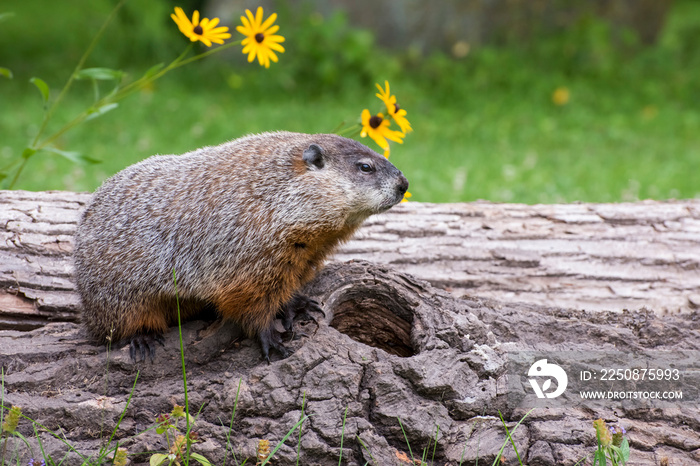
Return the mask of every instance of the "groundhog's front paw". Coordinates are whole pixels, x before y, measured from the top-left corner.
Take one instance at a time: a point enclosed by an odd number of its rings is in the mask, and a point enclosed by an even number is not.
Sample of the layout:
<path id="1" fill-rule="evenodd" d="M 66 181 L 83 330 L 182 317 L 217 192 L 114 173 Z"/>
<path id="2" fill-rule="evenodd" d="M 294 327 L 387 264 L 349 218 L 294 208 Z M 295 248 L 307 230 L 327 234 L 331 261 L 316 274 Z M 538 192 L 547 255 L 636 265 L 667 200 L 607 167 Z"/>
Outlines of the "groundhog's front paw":
<path id="1" fill-rule="evenodd" d="M 282 322 L 285 330 L 288 332 L 292 330 L 294 320 L 297 319 L 305 321 L 312 320 L 318 325 L 318 321 L 310 314 L 310 311 L 322 313 L 325 317 L 325 313 L 320 306 L 318 302 L 303 295 L 297 294 L 283 306 L 282 306 L 278 315 L 282 316 Z"/>
<path id="2" fill-rule="evenodd" d="M 264 358 L 270 364 L 270 359 L 269 352 L 271 348 L 280 353 L 283 359 L 288 357 L 294 352 L 283 345 L 280 333 L 273 326 L 259 333 L 258 336 Z"/>
<path id="3" fill-rule="evenodd" d="M 157 343 L 164 347 L 164 338 L 162 334 L 143 333 L 139 333 L 131 337 L 129 346 L 130 348 L 130 356 L 133 362 L 145 361 L 147 352 L 148 352 L 152 363 L 154 361 L 156 349 L 156 343 Z"/>

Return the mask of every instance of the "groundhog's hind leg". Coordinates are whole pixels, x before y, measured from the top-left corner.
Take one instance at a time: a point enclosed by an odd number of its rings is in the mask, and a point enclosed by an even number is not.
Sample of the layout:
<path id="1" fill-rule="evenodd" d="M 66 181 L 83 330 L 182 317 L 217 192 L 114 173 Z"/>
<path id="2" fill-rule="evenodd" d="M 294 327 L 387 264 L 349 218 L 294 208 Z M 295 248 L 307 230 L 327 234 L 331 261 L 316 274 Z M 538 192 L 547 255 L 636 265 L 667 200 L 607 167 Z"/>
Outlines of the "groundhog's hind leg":
<path id="1" fill-rule="evenodd" d="M 141 332 L 131 337 L 129 345 L 130 352 L 130 356 L 133 362 L 145 361 L 147 352 L 152 363 L 154 361 L 156 349 L 156 343 L 164 347 L 164 337 L 162 333 L 149 333 Z"/>
<path id="2" fill-rule="evenodd" d="M 164 346 L 164 334 L 168 329 L 171 320 L 170 315 L 175 305 L 168 300 L 155 299 L 144 302 L 130 310 L 123 320 L 124 329 L 122 335 L 125 335 L 129 342 L 129 351 L 132 362 L 145 361 L 147 353 L 153 363 L 157 344 Z"/>

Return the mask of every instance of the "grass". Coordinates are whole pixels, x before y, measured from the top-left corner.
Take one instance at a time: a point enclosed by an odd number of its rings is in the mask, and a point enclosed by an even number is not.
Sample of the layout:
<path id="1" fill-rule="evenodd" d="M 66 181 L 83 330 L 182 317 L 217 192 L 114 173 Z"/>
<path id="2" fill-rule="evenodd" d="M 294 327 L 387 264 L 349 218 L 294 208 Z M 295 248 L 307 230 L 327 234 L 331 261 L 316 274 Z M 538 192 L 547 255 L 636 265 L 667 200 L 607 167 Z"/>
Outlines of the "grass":
<path id="1" fill-rule="evenodd" d="M 410 178 L 413 200 L 435 202 L 471 201 L 477 199 L 526 203 L 586 201 L 607 202 L 648 198 L 690 198 L 700 196 L 699 173 L 700 111 L 670 102 L 621 105 L 614 109 L 601 108 L 601 98 L 613 99 L 614 90 L 593 90 L 584 83 L 571 83 L 572 100 L 563 109 L 552 105 L 546 89 L 529 96 L 503 96 L 504 103 L 494 102 L 495 93 L 474 93 L 470 103 L 432 104 L 430 93 L 408 86 L 393 85 L 408 110 L 415 131 L 407 137 L 404 145 L 393 148 L 391 160 Z M 66 150 L 77 150 L 104 162 L 94 166 L 80 166 L 50 154 L 37 154 L 17 188 L 32 190 L 64 189 L 91 192 L 108 176 L 154 153 L 181 153 L 205 145 L 211 145 L 254 132 L 281 130 L 309 132 L 330 132 L 340 122 L 354 119 L 363 106 L 374 105 L 372 85 L 363 93 L 319 97 L 313 100 L 280 97 L 254 100 L 221 84 L 213 89 L 200 88 L 193 91 L 173 80 L 157 83 L 158 88 L 132 97 L 114 111 L 81 127 L 61 141 Z M 38 96 L 27 92 L 11 92 L 5 102 L 21 112 L 2 112 L 0 120 L 4 135 L 0 148 L 0 162 L 21 151 L 42 111 Z M 62 113 L 69 115 L 83 108 L 73 102 Z M 26 83 L 11 83 L 16 88 Z"/>
<path id="2" fill-rule="evenodd" d="M 79 166 L 54 154 L 40 153 L 33 157 L 16 188 L 32 190 L 68 189 L 78 191 L 93 191 L 105 178 L 127 166 L 156 153 L 180 153 L 206 145 L 216 144 L 250 133 L 277 130 L 330 133 L 341 122 L 354 123 L 363 108 L 378 109 L 374 84 L 388 78 L 415 131 L 406 138 L 404 146 L 393 146 L 391 160 L 409 177 L 414 201 L 459 202 L 486 199 L 494 201 L 537 203 L 585 201 L 594 202 L 700 197 L 697 175 L 700 171 L 700 127 L 699 85 L 686 70 L 700 59 L 690 40 L 700 32 L 700 5 L 682 0 L 672 11 L 658 45 L 620 51 L 611 44 L 604 27 L 583 27 L 566 36 L 545 38 L 533 45 L 476 49 L 460 61 L 438 54 L 427 57 L 385 55 L 387 67 L 373 66 L 370 78 L 365 68 L 348 68 L 337 82 L 305 82 L 298 69 L 315 67 L 306 56 L 294 51 L 293 37 L 306 41 L 297 47 L 320 47 L 294 30 L 287 33 L 290 51 L 269 70 L 236 61 L 236 57 L 191 64 L 122 102 L 119 108 L 76 129 L 59 140 L 58 149 L 77 151 L 103 162 L 94 166 Z M 40 96 L 29 80 L 32 76 L 46 77 L 54 96 L 76 62 L 78 43 L 65 37 L 66 58 L 62 63 L 46 47 L 22 45 L 33 58 L 30 65 L 15 48 L 8 48 L 9 63 L 1 63 L 16 72 L 13 80 L 0 79 L 0 168 L 19 155 L 37 129 L 43 111 Z M 119 66 L 137 77 L 157 60 L 168 61 L 180 51 L 162 45 L 157 53 L 129 61 L 114 59 L 128 55 L 118 39 L 121 31 L 109 30 L 87 66 Z M 90 104 L 91 86 L 80 81 L 55 115 L 56 127 Z M 164 24 L 152 34 L 161 44 L 182 44 L 161 31 L 171 26 Z M 565 106 L 553 103 L 552 94 L 562 86 L 571 94 Z M 17 4 L 17 18 L 3 21 L 10 38 L 25 6 Z M 344 43 L 325 55 L 363 52 Z M 136 31 L 134 41 L 149 39 L 147 28 L 131 25 Z M 89 14 L 97 18 L 100 11 L 89 10 Z M 90 38 L 89 30 L 78 31 Z M 362 140 L 375 149 L 372 141 Z"/>

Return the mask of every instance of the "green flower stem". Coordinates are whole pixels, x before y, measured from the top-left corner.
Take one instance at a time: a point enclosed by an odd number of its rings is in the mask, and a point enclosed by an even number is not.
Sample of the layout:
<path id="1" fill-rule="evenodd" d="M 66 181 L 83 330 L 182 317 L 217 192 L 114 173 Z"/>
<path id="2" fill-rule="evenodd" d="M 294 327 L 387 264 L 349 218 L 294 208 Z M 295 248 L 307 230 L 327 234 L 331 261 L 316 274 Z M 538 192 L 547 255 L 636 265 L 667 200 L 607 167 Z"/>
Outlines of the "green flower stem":
<path id="1" fill-rule="evenodd" d="M 25 167 L 29 159 L 28 157 L 24 157 L 22 158 L 22 162 L 20 166 L 17 170 L 11 182 L 8 187 L 8 189 L 13 189 L 13 188 L 19 177 L 19 176 Z"/>
<path id="2" fill-rule="evenodd" d="M 68 123 L 54 134 L 35 147 L 36 151 L 42 149 L 71 129 L 84 121 L 90 114 L 90 109 L 99 108 L 107 104 L 116 102 L 141 89 L 162 77 L 169 72 L 173 70 L 228 48 L 234 45 L 238 45 L 242 41 L 235 41 L 189 58 L 185 59 L 193 47 L 193 44 L 189 44 L 182 54 L 161 70 L 152 76 L 145 76 L 127 85 L 112 95 L 106 96 Z"/>
<path id="3" fill-rule="evenodd" d="M 362 129 L 362 125 L 358 123 L 356 123 L 346 128 L 341 130 L 335 131 L 335 134 L 346 137 L 351 137 L 356 136 L 360 134 Z"/>
<path id="4" fill-rule="evenodd" d="M 98 32 L 93 39 L 78 63 L 75 69 L 59 94 L 45 114 L 41 125 L 30 147 L 34 149 L 49 121 L 55 109 L 69 90 L 77 74 L 82 68 L 85 62 L 95 47 L 97 43 L 105 31 L 108 25 L 120 9 L 125 4 L 126 0 L 121 0 L 110 13 Z M 10 186 L 11 188 L 14 183 L 14 181 Z"/>
<path id="5" fill-rule="evenodd" d="M 172 68 L 173 69 L 178 67 L 183 66 L 197 60 L 201 59 L 229 48 L 235 45 L 239 45 L 242 43 L 242 39 L 237 41 L 233 41 L 202 53 L 183 61 Z"/>
<path id="6" fill-rule="evenodd" d="M 40 136 L 44 131 L 54 109 L 66 93 L 101 35 L 115 12 L 121 7 L 126 0 L 122 0 L 114 10 L 90 45 L 59 95 L 45 115 L 40 129 L 30 147 L 35 151 L 39 151 L 52 143 L 64 134 L 85 121 L 94 111 L 110 103 L 114 103 L 143 88 L 173 70 L 229 48 L 235 45 L 240 45 L 242 40 L 231 42 L 216 48 L 185 59 L 192 49 L 194 44 L 189 44 L 187 48 L 174 60 L 170 64 L 151 76 L 144 76 L 120 89 L 113 94 L 103 97 L 92 106 L 84 111 L 53 134 L 39 143 Z M 27 164 L 29 157 L 25 157 L 10 183 L 8 189 L 12 189 Z"/>
<path id="7" fill-rule="evenodd" d="M 90 110 L 101 107 L 109 103 L 113 103 L 144 87 L 148 84 L 158 79 L 168 72 L 176 67 L 192 49 L 193 44 L 190 44 L 174 61 L 162 70 L 152 76 L 145 76 L 127 85 L 112 95 L 106 96 L 101 99 L 92 106 L 84 111 L 52 135 L 44 140 L 39 144 L 32 147 L 39 151 L 73 128 L 84 122 L 91 113 Z M 76 69 L 75 74 L 81 69 Z"/>
<path id="8" fill-rule="evenodd" d="M 108 25 L 120 9 L 125 4 L 126 0 L 121 0 L 110 13 L 98 32 L 95 36 L 82 56 L 73 72 L 59 94 L 51 105 L 44 114 L 41 125 L 30 146 L 31 149 L 37 150 L 37 144 L 41 136 L 45 130 L 52 116 L 55 109 L 67 93 L 75 79 L 76 74 L 82 69 L 87 59 L 94 49 L 97 43 L 105 31 Z M 16 183 L 19 177 L 28 162 L 29 157 L 24 157 L 21 164 L 8 187 L 8 189 L 12 189 Z M 43 147 L 47 144 L 42 144 L 39 148 Z"/>

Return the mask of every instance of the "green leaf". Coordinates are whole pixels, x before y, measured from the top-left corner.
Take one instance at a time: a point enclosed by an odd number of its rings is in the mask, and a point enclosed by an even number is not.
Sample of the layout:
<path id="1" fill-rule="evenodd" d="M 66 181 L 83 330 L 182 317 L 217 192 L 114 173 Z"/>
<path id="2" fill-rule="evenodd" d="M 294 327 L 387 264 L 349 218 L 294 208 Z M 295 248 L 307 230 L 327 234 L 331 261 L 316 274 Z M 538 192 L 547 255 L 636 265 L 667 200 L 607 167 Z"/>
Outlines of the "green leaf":
<path id="1" fill-rule="evenodd" d="M 619 447 L 617 447 L 613 445 L 607 448 L 609 448 L 609 456 L 612 462 L 613 466 L 616 466 L 618 463 L 618 461 L 621 461 L 623 465 L 625 462 L 623 458 L 623 455 Z"/>
<path id="2" fill-rule="evenodd" d="M 5 179 L 9 176 L 6 172 L 0 172 L 0 181 L 1 181 Z"/>
<path id="3" fill-rule="evenodd" d="M 598 449 L 595 454 L 594 459 L 594 466 L 606 466 L 606 457 L 604 451 L 600 449 Z"/>
<path id="4" fill-rule="evenodd" d="M 622 457 L 625 463 L 629 460 L 630 454 L 630 447 L 627 438 L 623 438 L 622 442 L 620 446 L 620 449 Z"/>
<path id="5" fill-rule="evenodd" d="M 26 147 L 22 153 L 22 157 L 25 159 L 27 159 L 33 155 L 38 151 L 36 150 L 28 147 L 27 149 Z"/>
<path id="6" fill-rule="evenodd" d="M 34 77 L 30 79 L 31 84 L 32 83 L 38 88 L 42 95 L 44 102 L 47 103 L 49 99 L 49 87 L 46 83 L 46 82 L 39 78 L 35 77 Z"/>
<path id="7" fill-rule="evenodd" d="M 98 117 L 118 107 L 118 103 L 109 103 L 111 104 L 106 104 L 98 108 L 92 108 L 88 111 L 88 115 L 85 121 L 88 121 Z"/>
<path id="8" fill-rule="evenodd" d="M 82 164 L 96 164 L 101 163 L 101 161 L 82 154 L 78 152 L 70 151 L 65 151 L 52 147 L 44 147 L 43 150 L 60 155 L 71 161 L 75 163 Z"/>
<path id="9" fill-rule="evenodd" d="M 168 455 L 158 453 L 151 456 L 149 462 L 150 466 L 158 466 L 168 459 Z"/>
<path id="10" fill-rule="evenodd" d="M 144 78 L 149 78 L 153 76 L 159 72 L 164 66 L 164 63 L 160 63 L 148 69 L 144 75 Z"/>
<path id="11" fill-rule="evenodd" d="M 8 78 L 8 79 L 12 79 L 13 77 L 12 71 L 9 69 L 0 67 L 0 75 L 2 75 Z"/>
<path id="12" fill-rule="evenodd" d="M 208 460 L 203 456 L 199 454 L 190 452 L 190 458 L 194 459 L 204 466 L 212 466 L 210 461 Z"/>
<path id="13" fill-rule="evenodd" d="M 124 73 L 120 70 L 115 70 L 107 68 L 87 68 L 79 71 L 74 75 L 75 79 L 80 80 L 86 79 L 101 80 L 120 80 Z"/>

